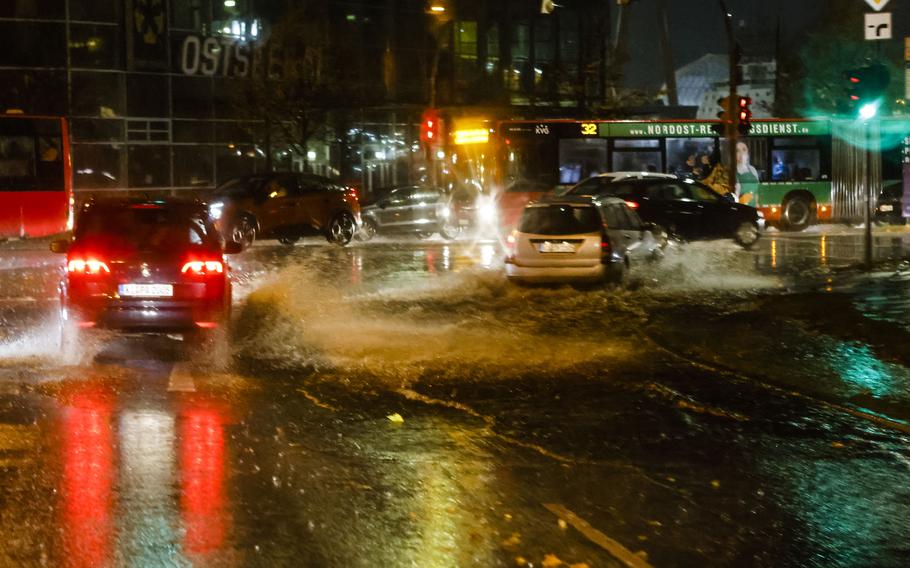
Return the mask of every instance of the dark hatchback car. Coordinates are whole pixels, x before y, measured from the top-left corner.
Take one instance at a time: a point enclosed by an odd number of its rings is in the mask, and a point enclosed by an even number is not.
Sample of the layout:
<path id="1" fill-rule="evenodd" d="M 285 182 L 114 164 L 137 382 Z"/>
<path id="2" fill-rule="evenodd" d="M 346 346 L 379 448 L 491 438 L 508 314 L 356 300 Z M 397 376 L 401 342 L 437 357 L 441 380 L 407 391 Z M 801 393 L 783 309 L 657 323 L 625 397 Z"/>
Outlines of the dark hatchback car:
<path id="1" fill-rule="evenodd" d="M 420 237 L 428 237 L 436 233 L 447 239 L 456 239 L 464 229 L 473 224 L 474 204 L 472 200 L 461 197 L 464 192 L 456 192 L 450 195 L 439 189 L 416 186 L 405 186 L 393 189 L 362 210 L 362 228 L 357 237 L 361 240 L 369 240 L 378 234 L 411 234 Z"/>
<path id="2" fill-rule="evenodd" d="M 584 181 L 570 189 L 566 195 L 585 195 L 618 197 L 624 200 L 636 211 L 643 221 L 660 226 L 670 236 L 687 240 L 731 238 L 746 249 L 752 246 L 759 240 L 765 221 L 755 208 L 728 200 L 706 186 L 694 180 L 682 179 L 654 178 L 613 180 L 596 177 Z"/>
<path id="3" fill-rule="evenodd" d="M 231 283 L 225 253 L 240 252 L 239 243 L 224 245 L 203 203 L 169 200 L 140 201 L 118 200 L 92 202 L 83 206 L 77 218 L 72 239 L 54 241 L 51 246 L 54 252 L 67 254 L 66 273 L 61 286 L 61 313 L 66 336 L 91 327 L 137 332 L 177 332 L 201 336 L 223 328 L 229 319 L 231 303 Z"/>
<path id="4" fill-rule="evenodd" d="M 330 242 L 342 245 L 349 243 L 357 231 L 360 220 L 360 207 L 355 190 L 319 176 L 300 173 L 274 173 L 239 177 L 225 182 L 209 196 L 209 211 L 226 240 L 238 242 L 247 248 L 257 239 L 274 238 L 283 244 L 292 245 L 304 236 L 322 235 Z"/>

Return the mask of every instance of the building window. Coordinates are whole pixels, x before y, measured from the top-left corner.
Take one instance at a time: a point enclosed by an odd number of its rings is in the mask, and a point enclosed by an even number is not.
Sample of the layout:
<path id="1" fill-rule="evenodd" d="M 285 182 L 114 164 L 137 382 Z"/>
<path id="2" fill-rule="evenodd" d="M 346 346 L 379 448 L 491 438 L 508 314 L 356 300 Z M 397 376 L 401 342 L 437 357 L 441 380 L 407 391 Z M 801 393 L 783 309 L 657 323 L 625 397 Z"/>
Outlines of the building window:
<path id="1" fill-rule="evenodd" d="M 167 117 L 170 113 L 169 96 L 168 98 L 169 86 L 168 77 L 160 74 L 131 74 L 126 76 L 127 98 L 127 115 L 135 117 Z"/>
<path id="2" fill-rule="evenodd" d="M 71 24 L 70 29 L 70 41 L 69 46 L 71 66 L 77 68 L 122 69 L 121 57 L 120 32 L 119 27 L 104 25 L 81 24 Z"/>
<path id="3" fill-rule="evenodd" d="M 65 115 L 67 103 L 66 98 L 60 94 L 66 92 L 67 85 L 66 72 L 62 70 L 56 71 L 22 70 L 0 70 L 0 112 L 10 109 L 19 109 L 30 114 L 41 114 L 53 116 Z"/>
<path id="4" fill-rule="evenodd" d="M 525 22 L 519 22 L 514 25 L 512 32 L 511 52 L 512 65 L 508 72 L 508 78 L 507 82 L 508 86 L 511 90 L 520 90 L 529 91 L 533 80 L 533 72 L 530 65 L 529 56 L 530 47 L 529 34 L 529 25 Z"/>
<path id="5" fill-rule="evenodd" d="M 184 0 L 171 3 L 171 16 L 172 28 L 188 30 L 201 31 L 208 22 L 210 10 L 207 0 Z"/>
<path id="6" fill-rule="evenodd" d="M 119 73 L 71 72 L 72 107 L 71 111 L 73 115 L 94 116 L 100 116 L 104 118 L 111 118 L 123 115 L 124 107 L 124 100 L 123 75 Z"/>
<path id="7" fill-rule="evenodd" d="M 64 18 L 65 14 L 64 0 L 4 0 L 0 5 L 0 17 L 7 18 L 58 19 Z"/>
<path id="8" fill-rule="evenodd" d="M 211 79 L 205 78 L 174 76 L 172 80 L 172 105 L 174 117 L 197 118 L 211 118 L 213 105 L 212 84 Z"/>
<path id="9" fill-rule="evenodd" d="M 79 142 L 122 142 L 125 136 L 124 121 L 119 119 L 110 120 L 106 119 L 71 119 L 71 129 L 73 140 Z"/>
<path id="10" fill-rule="evenodd" d="M 83 144 L 74 144 L 73 149 L 73 170 L 74 188 L 79 189 L 105 189 L 121 187 L 125 185 L 122 176 L 122 163 L 125 147 L 117 145 Z"/>
<path id="11" fill-rule="evenodd" d="M 62 68 L 66 66 L 66 29 L 63 23 L 32 22 L 28 21 L 17 22 L 0 21 L 0 66 L 58 67 Z"/>
<path id="12" fill-rule="evenodd" d="M 127 120 L 127 137 L 129 142 L 170 142 L 170 121 L 166 120 L 134 120 Z"/>
<path id="13" fill-rule="evenodd" d="M 123 2 L 100 2 L 96 0 L 69 0 L 69 16 L 70 20 L 75 21 L 118 23 L 120 22 L 120 8 Z M 176 5 L 181 5 L 183 2 L 171 2 L 172 7 Z"/>
<path id="14" fill-rule="evenodd" d="M 213 165 L 214 161 L 214 148 L 210 146 L 175 146 L 173 150 L 174 156 L 174 182 L 176 187 L 210 187 L 214 185 Z"/>
<path id="15" fill-rule="evenodd" d="M 129 160 L 128 175 L 129 187 L 136 188 L 143 188 L 170 187 L 170 146 L 137 145 L 129 147 L 128 154 Z"/>

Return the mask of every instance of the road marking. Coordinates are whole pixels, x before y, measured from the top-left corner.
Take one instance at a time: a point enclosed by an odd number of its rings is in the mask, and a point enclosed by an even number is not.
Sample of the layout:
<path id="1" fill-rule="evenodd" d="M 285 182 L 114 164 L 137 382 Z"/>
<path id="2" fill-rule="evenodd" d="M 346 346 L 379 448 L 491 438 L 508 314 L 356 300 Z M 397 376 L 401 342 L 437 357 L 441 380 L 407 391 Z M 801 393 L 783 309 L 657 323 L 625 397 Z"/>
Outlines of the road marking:
<path id="1" fill-rule="evenodd" d="M 302 388 L 299 388 L 298 391 L 306 398 L 316 406 L 336 413 L 339 409 L 323 402 L 313 395 L 307 391 Z"/>
<path id="2" fill-rule="evenodd" d="M 189 363 L 176 363 L 172 368 L 169 377 L 168 388 L 168 392 L 195 392 L 195 387 L 190 368 Z"/>
<path id="3" fill-rule="evenodd" d="M 605 550 L 625 565 L 631 568 L 652 568 L 650 564 L 640 556 L 633 553 L 618 542 L 593 527 L 589 523 L 560 504 L 544 503 L 543 506 L 573 527 L 589 540 Z"/>
<path id="4" fill-rule="evenodd" d="M 410 389 L 399 389 L 397 392 L 406 399 L 423 403 L 429 405 L 443 406 L 449 408 L 458 410 L 483 421 L 487 432 L 492 436 L 513 445 L 534 451 L 546 457 L 565 464 L 574 464 L 578 461 L 550 451 L 539 445 L 523 441 L 495 432 L 495 419 L 477 412 L 466 405 L 456 402 L 432 398 Z"/>

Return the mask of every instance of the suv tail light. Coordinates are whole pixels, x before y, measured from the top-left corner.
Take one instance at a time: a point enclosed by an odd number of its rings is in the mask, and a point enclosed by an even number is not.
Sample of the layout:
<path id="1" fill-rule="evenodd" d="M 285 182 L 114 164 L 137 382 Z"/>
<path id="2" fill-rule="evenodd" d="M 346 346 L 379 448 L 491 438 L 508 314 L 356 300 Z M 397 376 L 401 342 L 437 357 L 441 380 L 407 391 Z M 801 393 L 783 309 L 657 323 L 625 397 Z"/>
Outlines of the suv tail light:
<path id="1" fill-rule="evenodd" d="M 639 207 L 639 203 L 633 201 L 625 200 L 625 205 L 632 209 L 636 209 Z"/>
<path id="2" fill-rule="evenodd" d="M 607 235 L 603 234 L 601 242 L 601 258 L 603 262 L 609 259 L 612 254 L 612 247 L 608 238 Z"/>
<path id="3" fill-rule="evenodd" d="M 505 260 L 508 264 L 514 262 L 515 258 L 515 251 L 517 243 L 517 230 L 513 230 L 506 238 L 505 246 L 507 255 Z"/>
<path id="4" fill-rule="evenodd" d="M 195 276 L 203 276 L 215 274 L 220 274 L 224 272 L 224 263 L 218 260 L 192 260 L 187 262 L 182 266 L 181 271 L 182 274 Z"/>
<path id="5" fill-rule="evenodd" d="M 110 274 L 110 269 L 106 263 L 98 259 L 89 257 L 90 258 L 72 258 L 68 260 L 67 269 L 68 273 L 91 275 Z"/>

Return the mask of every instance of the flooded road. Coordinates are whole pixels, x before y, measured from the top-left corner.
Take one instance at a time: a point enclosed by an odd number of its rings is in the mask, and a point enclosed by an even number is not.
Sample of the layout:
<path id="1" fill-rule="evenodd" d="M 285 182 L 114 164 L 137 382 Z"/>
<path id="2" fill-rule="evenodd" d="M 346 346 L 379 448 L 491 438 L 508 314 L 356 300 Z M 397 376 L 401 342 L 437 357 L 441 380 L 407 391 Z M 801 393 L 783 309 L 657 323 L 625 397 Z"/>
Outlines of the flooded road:
<path id="1" fill-rule="evenodd" d="M 857 260 L 856 234 L 770 235 L 754 253 L 723 243 L 697 243 L 670 250 L 660 263 L 637 268 L 629 289 L 523 288 L 505 283 L 496 242 L 378 241 L 342 249 L 313 242 L 291 248 L 261 245 L 235 258 L 235 317 L 230 360 L 215 362 L 172 337 L 93 337 L 77 360 L 61 362 L 53 347 L 54 269 L 31 261 L 0 273 L 0 525 L 2 566 L 517 566 L 904 566 L 910 550 L 905 528 L 910 508 L 910 362 L 908 286 L 901 259 L 910 255 L 906 233 L 878 235 L 879 271 L 862 275 L 848 267 Z"/>

